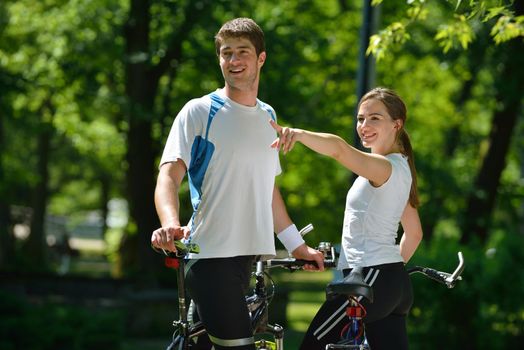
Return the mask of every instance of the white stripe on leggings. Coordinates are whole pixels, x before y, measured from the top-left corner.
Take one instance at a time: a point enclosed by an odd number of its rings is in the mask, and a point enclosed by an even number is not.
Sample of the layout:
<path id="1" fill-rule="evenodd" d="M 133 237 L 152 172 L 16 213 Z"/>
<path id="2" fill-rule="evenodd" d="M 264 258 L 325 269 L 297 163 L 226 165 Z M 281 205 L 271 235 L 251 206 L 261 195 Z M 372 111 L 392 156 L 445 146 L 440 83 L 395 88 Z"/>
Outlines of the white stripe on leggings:
<path id="1" fill-rule="evenodd" d="M 325 336 L 330 331 L 340 322 L 344 319 L 345 315 L 345 309 L 349 302 L 350 301 L 346 300 L 341 307 L 334 312 L 313 334 L 315 337 L 326 325 L 330 324 L 327 329 L 324 330 L 321 334 L 317 336 L 318 341 Z M 379 271 L 372 268 L 370 268 L 364 280 L 367 284 L 368 283 L 371 287 L 378 276 Z M 329 324 L 329 323 L 334 317 L 338 317 L 333 323 Z M 358 296 L 358 301 L 362 300 L 362 296 Z M 369 280 L 372 273 L 373 275 L 370 282 Z M 336 315 L 341 312 L 342 310 L 342 315 Z"/>

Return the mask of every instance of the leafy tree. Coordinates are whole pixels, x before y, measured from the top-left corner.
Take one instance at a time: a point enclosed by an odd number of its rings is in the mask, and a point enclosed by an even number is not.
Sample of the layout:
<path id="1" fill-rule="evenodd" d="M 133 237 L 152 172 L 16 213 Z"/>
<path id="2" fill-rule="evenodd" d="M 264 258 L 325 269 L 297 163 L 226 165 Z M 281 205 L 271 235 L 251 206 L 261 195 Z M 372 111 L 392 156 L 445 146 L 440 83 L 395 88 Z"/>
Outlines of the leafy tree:
<path id="1" fill-rule="evenodd" d="M 31 234 L 26 242 L 27 250 L 24 255 L 42 262 L 38 266 L 45 267 L 45 255 L 44 218 L 49 207 L 53 207 L 54 196 L 67 184 L 80 178 L 95 185 L 99 176 L 106 179 L 111 175 L 117 182 L 119 171 L 115 171 L 111 156 L 118 153 L 118 132 L 112 124 L 111 116 L 92 123 L 97 117 L 107 115 L 105 100 L 108 94 L 101 90 L 99 80 L 104 79 L 104 71 L 100 72 L 100 67 L 105 67 L 111 76 L 112 61 L 105 60 L 105 55 L 92 55 L 90 48 L 95 52 L 107 52 L 108 43 L 114 39 L 107 22 L 96 22 L 108 18 L 107 14 L 117 17 L 118 11 L 110 4 L 101 7 L 99 3 L 70 3 L 58 1 L 32 6 L 32 2 L 20 1 L 7 4 L 7 26 L 4 35 L 5 50 L 2 54 L 4 69 L 17 78 L 17 84 L 24 87 L 23 93 L 11 88 L 8 102 L 12 107 L 12 122 L 8 126 L 7 154 L 12 156 L 6 164 L 11 175 L 7 180 L 13 193 L 11 204 L 18 204 L 32 208 Z M 66 209 L 68 214 L 86 206 L 76 205 L 86 198 L 81 191 L 75 191 L 76 200 L 72 200 L 55 215 Z M 80 154 L 93 155 L 84 157 Z M 108 144 L 97 143 L 98 140 Z"/>

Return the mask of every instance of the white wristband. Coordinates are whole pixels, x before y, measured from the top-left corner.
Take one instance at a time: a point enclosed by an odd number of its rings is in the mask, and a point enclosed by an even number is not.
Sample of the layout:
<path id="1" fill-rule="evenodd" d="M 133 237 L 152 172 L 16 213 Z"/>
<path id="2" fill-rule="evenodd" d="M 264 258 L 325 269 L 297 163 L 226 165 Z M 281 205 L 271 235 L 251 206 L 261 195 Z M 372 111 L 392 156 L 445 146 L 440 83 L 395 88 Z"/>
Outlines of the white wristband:
<path id="1" fill-rule="evenodd" d="M 297 248 L 301 245 L 305 243 L 304 239 L 303 239 L 298 230 L 295 224 L 292 224 L 282 231 L 276 235 L 277 237 L 284 246 L 289 253 L 293 252 Z"/>

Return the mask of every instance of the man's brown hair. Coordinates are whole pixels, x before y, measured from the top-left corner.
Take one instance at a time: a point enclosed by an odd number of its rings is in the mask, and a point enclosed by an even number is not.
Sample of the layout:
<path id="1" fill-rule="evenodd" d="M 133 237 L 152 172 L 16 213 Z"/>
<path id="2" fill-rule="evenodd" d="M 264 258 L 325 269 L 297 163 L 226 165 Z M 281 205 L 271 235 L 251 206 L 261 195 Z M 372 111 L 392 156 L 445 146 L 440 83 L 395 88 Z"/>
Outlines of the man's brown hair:
<path id="1" fill-rule="evenodd" d="M 260 53 L 265 51 L 264 34 L 261 28 L 257 24 L 256 22 L 249 18 L 237 18 L 226 22 L 215 36 L 216 55 L 220 55 L 220 48 L 224 40 L 228 38 L 247 38 L 252 43 L 255 48 L 257 57 L 261 54 Z"/>

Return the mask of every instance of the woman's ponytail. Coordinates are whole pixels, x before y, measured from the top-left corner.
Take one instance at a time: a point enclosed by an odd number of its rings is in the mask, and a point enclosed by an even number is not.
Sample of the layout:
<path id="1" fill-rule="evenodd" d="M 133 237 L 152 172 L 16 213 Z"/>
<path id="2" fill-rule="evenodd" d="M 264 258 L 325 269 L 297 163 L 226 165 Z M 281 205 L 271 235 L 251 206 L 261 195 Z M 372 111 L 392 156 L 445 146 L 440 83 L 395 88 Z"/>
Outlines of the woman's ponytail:
<path id="1" fill-rule="evenodd" d="M 416 208 L 419 206 L 419 202 L 417 186 L 417 175 L 415 166 L 413 150 L 411 144 L 409 136 L 406 130 L 402 127 L 399 132 L 398 137 L 401 149 L 401 153 L 407 156 L 411 174 L 412 178 L 412 181 L 409 198 L 409 202 L 412 207 Z"/>

